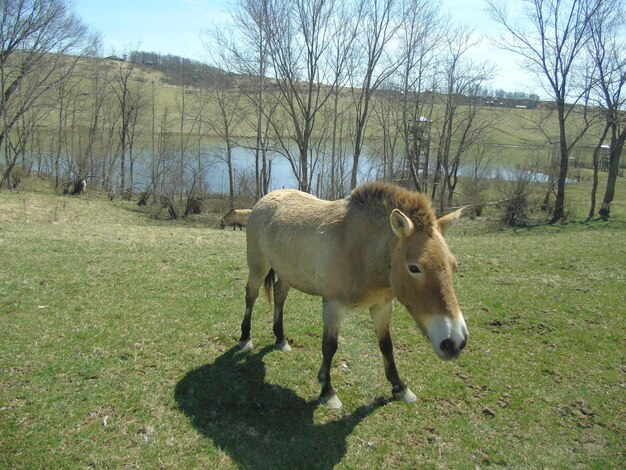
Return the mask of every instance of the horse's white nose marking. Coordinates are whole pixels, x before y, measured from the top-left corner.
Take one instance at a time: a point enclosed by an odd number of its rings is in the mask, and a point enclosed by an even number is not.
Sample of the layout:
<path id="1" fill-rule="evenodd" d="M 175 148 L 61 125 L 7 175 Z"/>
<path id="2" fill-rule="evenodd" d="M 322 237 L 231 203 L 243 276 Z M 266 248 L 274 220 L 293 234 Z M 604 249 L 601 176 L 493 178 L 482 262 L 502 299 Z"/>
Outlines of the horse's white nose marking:
<path id="1" fill-rule="evenodd" d="M 444 359 L 449 359 L 457 356 L 466 344 L 468 337 L 468 332 L 466 324 L 462 314 L 456 320 L 451 320 L 448 316 L 441 314 L 432 317 L 427 323 L 427 334 L 431 342 L 433 349 L 438 356 Z"/>

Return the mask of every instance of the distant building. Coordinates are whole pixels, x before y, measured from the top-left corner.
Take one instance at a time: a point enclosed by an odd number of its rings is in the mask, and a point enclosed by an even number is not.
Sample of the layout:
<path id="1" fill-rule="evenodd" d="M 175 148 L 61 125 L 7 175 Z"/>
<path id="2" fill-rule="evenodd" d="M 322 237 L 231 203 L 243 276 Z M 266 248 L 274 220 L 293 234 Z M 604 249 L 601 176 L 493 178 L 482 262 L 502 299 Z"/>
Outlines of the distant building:
<path id="1" fill-rule="evenodd" d="M 110 60 L 122 62 L 125 62 L 126 60 L 126 56 L 125 56 L 122 58 L 118 56 L 114 55 L 112 55 L 107 57 L 104 59 Z"/>

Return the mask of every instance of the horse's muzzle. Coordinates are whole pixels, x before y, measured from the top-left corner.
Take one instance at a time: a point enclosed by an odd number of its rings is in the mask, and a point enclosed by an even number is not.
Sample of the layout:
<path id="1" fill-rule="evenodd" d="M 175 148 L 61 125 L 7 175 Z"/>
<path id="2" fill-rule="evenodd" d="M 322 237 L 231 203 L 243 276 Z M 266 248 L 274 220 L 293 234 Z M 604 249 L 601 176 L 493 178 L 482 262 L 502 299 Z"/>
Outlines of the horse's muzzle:
<path id="1" fill-rule="evenodd" d="M 447 315 L 440 315 L 433 317 L 431 321 L 427 324 L 427 335 L 437 356 L 444 360 L 449 360 L 458 357 L 467 344 L 469 334 L 462 313 L 454 319 L 450 319 Z"/>
<path id="2" fill-rule="evenodd" d="M 461 352 L 465 347 L 467 343 L 467 336 L 465 336 L 458 344 L 453 340 L 451 338 L 447 338 L 442 341 L 439 346 L 441 353 L 441 358 L 445 360 L 453 359 L 459 356 Z"/>

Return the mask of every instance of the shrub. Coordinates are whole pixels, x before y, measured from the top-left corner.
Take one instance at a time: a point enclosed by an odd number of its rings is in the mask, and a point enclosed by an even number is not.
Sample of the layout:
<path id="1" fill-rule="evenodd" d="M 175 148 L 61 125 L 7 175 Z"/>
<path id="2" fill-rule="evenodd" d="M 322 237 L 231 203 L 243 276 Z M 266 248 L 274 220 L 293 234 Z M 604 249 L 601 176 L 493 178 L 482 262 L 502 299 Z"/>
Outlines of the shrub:
<path id="1" fill-rule="evenodd" d="M 509 180 L 503 181 L 500 187 L 500 192 L 504 198 L 500 205 L 503 209 L 501 220 L 502 224 L 513 227 L 524 227 L 528 226 L 529 220 L 529 213 L 531 205 L 532 184 L 534 181 L 534 173 L 524 169 L 518 169 Z"/>

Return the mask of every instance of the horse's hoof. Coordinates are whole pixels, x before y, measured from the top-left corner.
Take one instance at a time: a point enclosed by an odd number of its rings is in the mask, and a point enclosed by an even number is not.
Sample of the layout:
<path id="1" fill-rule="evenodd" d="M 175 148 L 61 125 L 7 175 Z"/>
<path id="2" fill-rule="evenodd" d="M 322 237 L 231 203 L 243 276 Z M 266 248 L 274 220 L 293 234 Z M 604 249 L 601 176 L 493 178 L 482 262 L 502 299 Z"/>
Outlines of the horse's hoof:
<path id="1" fill-rule="evenodd" d="M 251 340 L 248 340 L 244 341 L 240 341 L 239 344 L 240 350 L 245 351 L 251 351 L 253 348 L 254 347 L 252 342 Z"/>
<path id="2" fill-rule="evenodd" d="M 341 402 L 336 394 L 333 395 L 329 397 L 322 397 L 321 400 L 324 403 L 330 408 L 336 410 L 338 410 L 342 408 L 342 402 Z"/>
<path id="3" fill-rule="evenodd" d="M 284 339 L 281 343 L 277 343 L 276 346 L 277 349 L 283 352 L 291 352 L 292 350 L 287 339 Z"/>
<path id="4" fill-rule="evenodd" d="M 417 398 L 415 394 L 408 388 L 405 389 L 393 395 L 397 400 L 402 401 L 409 403 L 413 403 L 417 401 Z"/>

